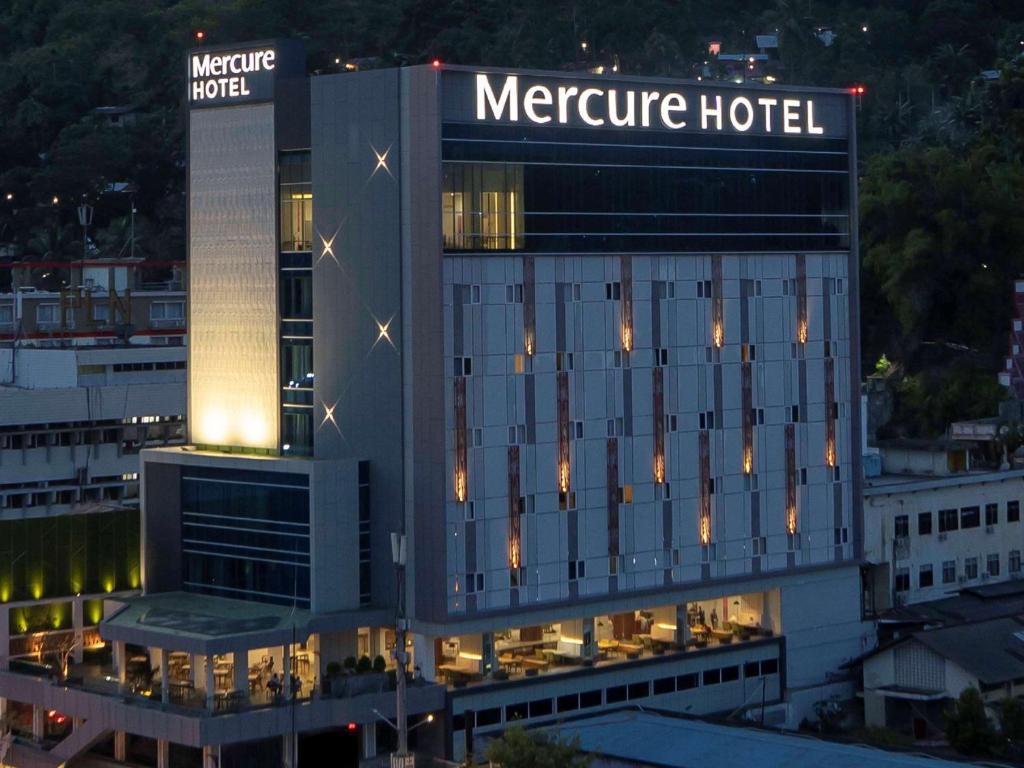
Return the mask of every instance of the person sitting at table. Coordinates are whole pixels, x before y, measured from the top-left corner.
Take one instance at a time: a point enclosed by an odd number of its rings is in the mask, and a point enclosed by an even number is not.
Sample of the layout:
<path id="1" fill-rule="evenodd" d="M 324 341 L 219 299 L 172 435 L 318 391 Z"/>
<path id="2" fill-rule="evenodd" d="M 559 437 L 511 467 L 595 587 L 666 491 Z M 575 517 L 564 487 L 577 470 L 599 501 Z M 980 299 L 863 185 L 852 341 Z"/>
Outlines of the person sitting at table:
<path id="1" fill-rule="evenodd" d="M 719 620 L 716 609 L 713 607 L 710 615 L 711 625 L 712 629 L 717 630 L 718 626 Z"/>
<path id="2" fill-rule="evenodd" d="M 276 698 L 280 695 L 282 687 L 282 683 L 276 672 L 272 674 L 267 686 L 268 689 L 274 698 Z"/>
<path id="3" fill-rule="evenodd" d="M 698 621 L 702 626 L 706 625 L 706 615 L 704 610 L 702 606 L 698 607 Z"/>

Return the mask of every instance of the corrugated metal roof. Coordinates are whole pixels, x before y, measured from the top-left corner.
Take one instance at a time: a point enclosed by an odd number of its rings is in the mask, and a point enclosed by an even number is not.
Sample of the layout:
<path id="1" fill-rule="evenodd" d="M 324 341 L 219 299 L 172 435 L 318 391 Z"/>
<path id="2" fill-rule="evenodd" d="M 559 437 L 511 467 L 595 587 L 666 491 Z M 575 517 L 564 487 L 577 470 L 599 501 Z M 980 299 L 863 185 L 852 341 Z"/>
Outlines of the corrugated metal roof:
<path id="1" fill-rule="evenodd" d="M 738 765 L 750 765 L 759 768 L 918 768 L 963 768 L 963 764 L 916 755 L 886 751 L 870 747 L 844 744 L 750 728 L 724 726 L 691 719 L 675 718 L 652 713 L 625 710 L 569 722 L 544 730 L 557 733 L 562 739 L 578 737 L 584 751 L 642 765 L 664 768 L 734 768 Z"/>

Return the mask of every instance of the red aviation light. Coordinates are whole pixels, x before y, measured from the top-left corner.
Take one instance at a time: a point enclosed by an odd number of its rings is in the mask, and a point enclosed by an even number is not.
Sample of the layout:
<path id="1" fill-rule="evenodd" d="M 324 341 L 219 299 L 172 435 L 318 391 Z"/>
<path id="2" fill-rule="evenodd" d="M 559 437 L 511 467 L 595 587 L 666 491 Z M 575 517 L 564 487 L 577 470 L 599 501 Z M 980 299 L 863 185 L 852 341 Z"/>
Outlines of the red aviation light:
<path id="1" fill-rule="evenodd" d="M 436 58 L 432 60 L 432 67 L 435 69 L 439 69 L 441 66 L 441 60 Z"/>
<path id="2" fill-rule="evenodd" d="M 860 96 L 865 95 L 866 89 L 864 85 L 858 84 L 859 85 L 852 86 L 849 90 L 850 93 L 854 95 Z"/>
<path id="3" fill-rule="evenodd" d="M 358 727 L 356 723 L 354 722 L 349 722 L 346 727 L 348 731 L 352 732 L 356 731 Z"/>
<path id="4" fill-rule="evenodd" d="M 205 32 L 202 30 L 197 30 L 195 33 L 195 37 L 197 41 L 203 41 L 205 37 Z"/>

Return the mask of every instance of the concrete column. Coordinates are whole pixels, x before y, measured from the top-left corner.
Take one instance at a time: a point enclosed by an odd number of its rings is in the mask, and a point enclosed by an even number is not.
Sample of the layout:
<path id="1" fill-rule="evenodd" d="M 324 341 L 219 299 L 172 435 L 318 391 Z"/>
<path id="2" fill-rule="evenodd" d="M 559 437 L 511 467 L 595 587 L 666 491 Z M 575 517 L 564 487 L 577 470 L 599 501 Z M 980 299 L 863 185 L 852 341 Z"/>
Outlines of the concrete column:
<path id="1" fill-rule="evenodd" d="M 169 750 L 170 742 L 166 740 L 157 740 L 157 768 L 170 768 L 170 763 Z"/>
<path id="2" fill-rule="evenodd" d="M 481 669 L 482 673 L 489 676 L 493 674 L 498 668 L 497 657 L 495 652 L 494 635 L 492 632 L 484 632 L 481 637 Z"/>
<path id="3" fill-rule="evenodd" d="M 415 666 L 419 668 L 420 675 L 424 680 L 431 681 L 436 680 L 435 638 L 419 634 L 413 634 L 413 647 Z"/>
<path id="4" fill-rule="evenodd" d="M 233 685 L 234 689 L 246 695 L 249 693 L 248 672 L 248 650 L 243 648 L 237 649 L 233 652 L 233 665 L 234 681 Z"/>
<path id="5" fill-rule="evenodd" d="M 117 761 L 122 762 L 126 761 L 127 747 L 127 735 L 125 731 L 115 731 L 114 736 L 114 759 Z"/>
<path id="6" fill-rule="evenodd" d="M 79 596 L 73 599 L 72 604 L 72 623 L 74 631 L 74 637 L 75 645 L 72 652 L 72 662 L 78 664 L 83 663 L 84 657 L 84 600 Z"/>
<path id="7" fill-rule="evenodd" d="M 295 751 L 295 734 L 287 733 L 282 738 L 282 764 L 283 768 L 296 768 Z"/>
<path id="8" fill-rule="evenodd" d="M 164 648 L 160 653 L 159 665 L 161 682 L 161 700 L 163 704 L 168 704 L 170 695 L 169 664 L 169 652 Z"/>
<path id="9" fill-rule="evenodd" d="M 214 706 L 215 689 L 214 670 L 214 660 L 212 655 L 207 655 L 203 657 L 205 668 L 205 679 L 204 688 L 206 696 L 207 709 L 212 711 Z"/>
<path id="10" fill-rule="evenodd" d="M 194 688 L 199 689 L 202 678 L 201 675 L 202 673 L 200 668 L 204 657 L 202 655 L 194 654 L 190 654 L 190 680 Z"/>
<path id="11" fill-rule="evenodd" d="M 595 659 L 597 651 L 595 621 L 593 617 L 582 619 L 581 626 L 581 638 L 583 642 L 581 649 L 581 657 L 584 659 Z"/>
<path id="12" fill-rule="evenodd" d="M 361 759 L 368 759 L 376 757 L 377 753 L 376 746 L 376 722 L 371 722 L 362 725 L 360 730 L 361 746 Z"/>
<path id="13" fill-rule="evenodd" d="M 6 662 L 9 655 L 10 649 L 9 615 L 9 611 L 5 606 L 0 612 L 0 669 L 6 668 Z"/>
<path id="14" fill-rule="evenodd" d="M 119 641 L 115 640 L 113 644 L 113 661 L 118 677 L 120 683 L 123 684 L 126 682 L 126 650 L 124 641 Z"/>
<path id="15" fill-rule="evenodd" d="M 676 605 L 676 630 L 675 634 L 677 646 L 684 647 L 691 638 L 691 636 L 687 613 L 688 605 L 684 603 Z"/>
<path id="16" fill-rule="evenodd" d="M 285 700 L 290 699 L 292 695 L 291 686 L 291 644 L 285 644 L 282 648 L 282 681 Z"/>
<path id="17" fill-rule="evenodd" d="M 45 722 L 46 710 L 42 707 L 34 704 L 32 714 L 32 725 L 33 739 L 37 742 L 42 742 L 45 735 Z"/>

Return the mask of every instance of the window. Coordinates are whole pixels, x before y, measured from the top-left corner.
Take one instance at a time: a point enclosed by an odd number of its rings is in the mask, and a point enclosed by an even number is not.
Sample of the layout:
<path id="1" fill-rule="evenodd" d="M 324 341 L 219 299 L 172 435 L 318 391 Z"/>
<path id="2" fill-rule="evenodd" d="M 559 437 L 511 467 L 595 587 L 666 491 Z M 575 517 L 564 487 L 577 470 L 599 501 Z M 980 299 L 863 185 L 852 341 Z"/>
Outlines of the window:
<path id="1" fill-rule="evenodd" d="M 705 686 L 721 684 L 721 669 L 709 669 L 703 671 L 703 676 L 702 684 Z"/>
<path id="2" fill-rule="evenodd" d="M 619 300 L 621 297 L 621 282 L 606 282 L 606 300 Z"/>
<path id="3" fill-rule="evenodd" d="M 573 581 L 585 578 L 585 561 L 581 560 L 576 561 L 570 561 L 568 564 L 568 577 L 570 581 Z"/>
<path id="4" fill-rule="evenodd" d="M 467 573 L 465 580 L 465 593 L 481 592 L 484 591 L 484 574 L 481 572 L 477 573 Z"/>
<path id="5" fill-rule="evenodd" d="M 151 303 L 150 308 L 150 321 L 181 321 L 184 317 L 184 301 L 170 302 L 158 302 Z"/>
<path id="6" fill-rule="evenodd" d="M 721 679 L 723 683 L 735 681 L 739 679 L 739 666 L 737 665 L 721 668 Z"/>
<path id="7" fill-rule="evenodd" d="M 707 411 L 699 414 L 699 428 L 702 430 L 713 430 L 715 427 L 715 416 L 714 411 Z"/>
<path id="8" fill-rule="evenodd" d="M 281 318 L 285 320 L 304 319 L 312 319 L 312 275 L 310 270 L 281 270 L 280 275 L 280 284 L 281 304 L 280 308 Z"/>
<path id="9" fill-rule="evenodd" d="M 962 529 L 976 528 L 980 526 L 980 508 L 977 506 L 965 507 L 960 509 L 960 521 Z"/>
<path id="10" fill-rule="evenodd" d="M 938 529 L 940 533 L 958 530 L 959 526 L 959 519 L 957 509 L 945 509 L 939 511 L 939 522 Z"/>
<path id="11" fill-rule="evenodd" d="M 896 568 L 895 575 L 895 580 L 894 587 L 896 592 L 907 592 L 910 588 L 910 579 L 909 568 L 906 567 Z"/>
<path id="12" fill-rule="evenodd" d="M 39 325 L 56 325 L 59 321 L 58 304 L 40 304 L 36 306 L 36 323 Z"/>
<path id="13" fill-rule="evenodd" d="M 454 357 L 454 376 L 468 376 L 472 375 L 472 357 Z"/>
<path id="14" fill-rule="evenodd" d="M 1008 522 L 1018 522 L 1020 519 L 1020 502 L 1017 500 L 1007 502 L 1006 518 Z"/>
<path id="15" fill-rule="evenodd" d="M 689 690 L 699 687 L 699 677 L 698 673 L 688 673 L 676 677 L 676 687 L 677 691 Z"/>
<path id="16" fill-rule="evenodd" d="M 986 566 L 987 572 L 989 576 L 998 576 L 1000 573 L 1000 559 L 998 553 L 994 553 L 987 556 Z"/>
<path id="17" fill-rule="evenodd" d="M 443 169 L 442 214 L 443 247 L 448 250 L 515 250 L 525 247 L 525 231 L 523 187 L 524 169 L 521 164 L 505 163 L 445 163 Z"/>
<path id="18" fill-rule="evenodd" d="M 92 320 L 96 322 L 106 323 L 110 320 L 109 305 L 107 302 L 97 302 L 92 305 Z"/>
<path id="19" fill-rule="evenodd" d="M 800 413 L 798 405 L 794 405 L 790 407 L 789 421 L 792 423 L 798 423 L 800 420 Z"/>
<path id="20" fill-rule="evenodd" d="M 1008 571 L 1012 574 L 1018 574 L 1021 570 L 1021 555 L 1020 550 L 1010 550 L 1008 560 Z"/>
<path id="21" fill-rule="evenodd" d="M 933 570 L 931 564 L 927 564 L 920 566 L 918 584 L 919 588 L 925 588 L 933 586 Z"/>
<path id="22" fill-rule="evenodd" d="M 313 206 L 311 176 L 311 161 L 309 152 L 287 152 L 280 155 L 279 165 L 280 243 L 280 250 L 284 252 L 312 251 L 312 220 Z"/>
<path id="23" fill-rule="evenodd" d="M 992 503 L 990 504 L 986 504 L 985 509 L 985 526 L 992 526 L 998 524 L 998 503 Z"/>
<path id="24" fill-rule="evenodd" d="M 899 515 L 895 517 L 894 524 L 894 535 L 898 538 L 906 538 L 909 534 L 909 515 Z"/>
<path id="25" fill-rule="evenodd" d="M 574 369 L 574 353 L 568 352 L 556 352 L 556 371 L 568 371 Z"/>
<path id="26" fill-rule="evenodd" d="M 950 584 L 956 581 L 956 560 L 948 560 L 943 562 L 942 567 L 942 584 Z"/>
<path id="27" fill-rule="evenodd" d="M 9 304 L 0 305 L 0 325 L 7 325 L 12 324 L 14 320 L 13 305 Z"/>
<path id="28" fill-rule="evenodd" d="M 520 282 L 516 284 L 510 284 L 506 285 L 506 303 L 523 303 L 523 286 Z"/>
<path id="29" fill-rule="evenodd" d="M 751 362 L 756 360 L 756 345 L 743 343 L 745 344 L 741 344 L 741 362 Z"/>
<path id="30" fill-rule="evenodd" d="M 923 512 L 918 514 L 918 535 L 929 535 L 932 531 L 932 512 Z"/>
<path id="31" fill-rule="evenodd" d="M 627 504 L 631 504 L 633 501 L 633 488 L 632 483 L 619 487 L 619 495 L 620 503 Z"/>
<path id="32" fill-rule="evenodd" d="M 964 559 L 964 575 L 965 579 L 972 580 L 978 578 L 978 559 L 975 557 L 970 557 Z"/>

